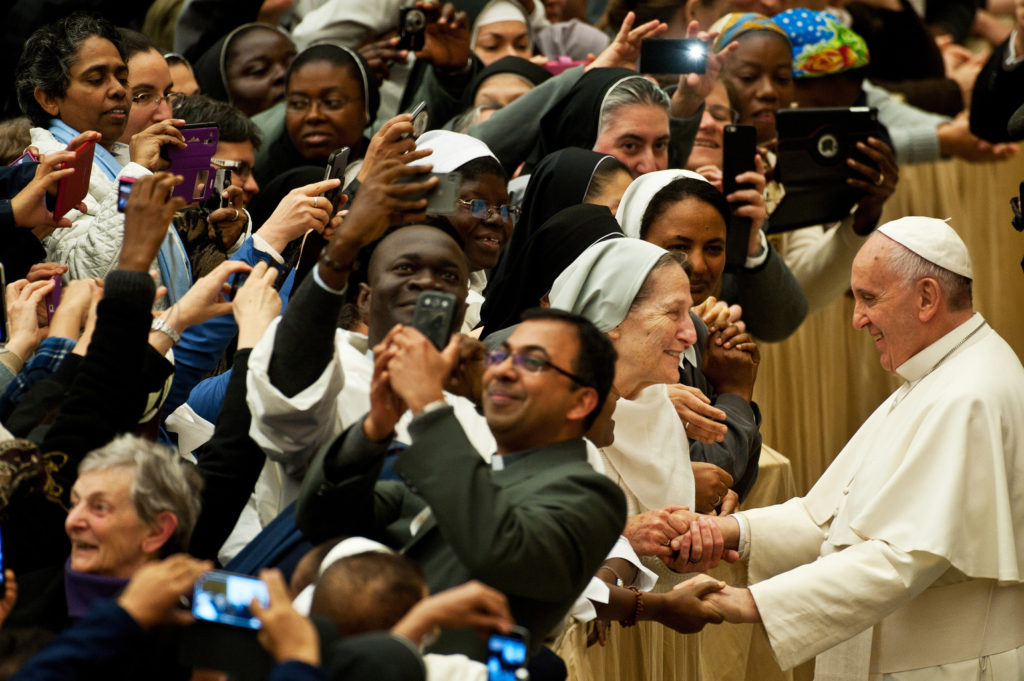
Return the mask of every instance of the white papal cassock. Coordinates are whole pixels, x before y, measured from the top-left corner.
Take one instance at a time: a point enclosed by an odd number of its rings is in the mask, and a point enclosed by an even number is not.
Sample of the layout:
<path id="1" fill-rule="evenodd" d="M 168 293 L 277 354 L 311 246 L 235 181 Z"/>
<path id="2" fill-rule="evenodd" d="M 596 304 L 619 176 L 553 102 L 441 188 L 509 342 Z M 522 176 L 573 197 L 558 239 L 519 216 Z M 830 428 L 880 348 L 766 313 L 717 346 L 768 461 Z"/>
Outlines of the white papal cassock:
<path id="1" fill-rule="evenodd" d="M 817 678 L 908 681 L 1024 680 L 1024 472 L 1024 369 L 1014 352 L 978 314 L 896 368 L 906 382 L 871 415 L 806 496 L 778 506 L 741 513 L 743 556 L 749 560 L 750 587 L 780 666 L 788 669 L 818 654 Z"/>

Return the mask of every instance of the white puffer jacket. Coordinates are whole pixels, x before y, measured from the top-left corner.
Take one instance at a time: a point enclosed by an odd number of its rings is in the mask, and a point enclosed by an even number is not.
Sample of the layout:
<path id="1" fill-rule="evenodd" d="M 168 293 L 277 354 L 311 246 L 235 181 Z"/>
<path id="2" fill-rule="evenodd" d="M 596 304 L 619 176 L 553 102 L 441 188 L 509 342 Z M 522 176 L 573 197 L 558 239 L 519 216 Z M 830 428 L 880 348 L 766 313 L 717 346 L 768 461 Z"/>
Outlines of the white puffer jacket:
<path id="1" fill-rule="evenodd" d="M 57 230 L 43 241 L 48 260 L 65 264 L 70 268 L 66 276 L 71 279 L 95 277 L 104 278 L 117 264 L 123 241 L 123 214 L 117 211 L 118 181 L 111 181 L 99 166 L 94 164 L 87 196 L 84 200 L 87 207 L 86 214 L 73 209 L 65 215 L 73 222 L 71 227 Z M 65 148 L 47 129 L 31 128 L 31 143 L 44 155 L 61 151 Z M 124 167 L 118 177 L 136 178 L 149 174 L 149 170 L 133 162 Z"/>

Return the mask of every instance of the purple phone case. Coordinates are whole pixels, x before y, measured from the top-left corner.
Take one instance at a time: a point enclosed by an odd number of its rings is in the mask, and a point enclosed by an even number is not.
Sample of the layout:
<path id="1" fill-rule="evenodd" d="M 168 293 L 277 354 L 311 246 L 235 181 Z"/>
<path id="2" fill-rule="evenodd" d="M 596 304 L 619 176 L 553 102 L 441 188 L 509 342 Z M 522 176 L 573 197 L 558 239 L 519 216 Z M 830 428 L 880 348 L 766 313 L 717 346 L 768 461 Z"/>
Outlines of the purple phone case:
<path id="1" fill-rule="evenodd" d="M 54 275 L 50 278 L 55 282 L 54 288 L 46 295 L 45 300 L 48 320 L 52 320 L 54 314 L 61 300 L 62 295 L 63 284 L 61 275 Z"/>
<path id="2" fill-rule="evenodd" d="M 172 196 L 179 196 L 190 204 L 203 201 L 208 197 L 215 177 L 215 172 L 210 165 L 210 159 L 214 156 L 219 138 L 219 129 L 215 126 L 203 124 L 195 127 L 183 126 L 181 130 L 187 144 L 187 148 L 168 147 L 167 154 L 171 164 L 168 171 L 184 177 L 184 181 L 173 189 Z"/>

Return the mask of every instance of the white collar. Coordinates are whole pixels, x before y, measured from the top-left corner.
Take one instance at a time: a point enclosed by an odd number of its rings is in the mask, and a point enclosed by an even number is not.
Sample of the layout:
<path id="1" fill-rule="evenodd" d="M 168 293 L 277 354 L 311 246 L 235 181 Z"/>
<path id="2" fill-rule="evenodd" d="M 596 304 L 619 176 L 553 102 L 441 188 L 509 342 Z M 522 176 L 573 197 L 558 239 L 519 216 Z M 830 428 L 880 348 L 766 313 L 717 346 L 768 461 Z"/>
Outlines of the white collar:
<path id="1" fill-rule="evenodd" d="M 902 363 L 895 371 L 900 377 L 911 383 L 918 381 L 930 372 L 943 360 L 986 323 L 980 313 L 976 312 L 971 318 Z"/>

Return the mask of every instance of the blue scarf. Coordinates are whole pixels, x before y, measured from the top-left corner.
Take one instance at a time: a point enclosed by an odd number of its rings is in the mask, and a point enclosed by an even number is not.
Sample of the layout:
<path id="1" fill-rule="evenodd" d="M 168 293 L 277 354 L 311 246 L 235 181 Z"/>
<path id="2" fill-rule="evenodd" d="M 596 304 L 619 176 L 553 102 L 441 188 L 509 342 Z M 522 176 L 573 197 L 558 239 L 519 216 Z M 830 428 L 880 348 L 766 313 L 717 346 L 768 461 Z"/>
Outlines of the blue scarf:
<path id="1" fill-rule="evenodd" d="M 123 167 L 112 154 L 97 143 L 95 148 L 94 159 L 94 166 L 98 166 L 102 169 L 109 180 L 115 181 Z M 80 133 L 58 119 L 51 119 L 49 130 L 55 139 L 66 146 Z"/>

